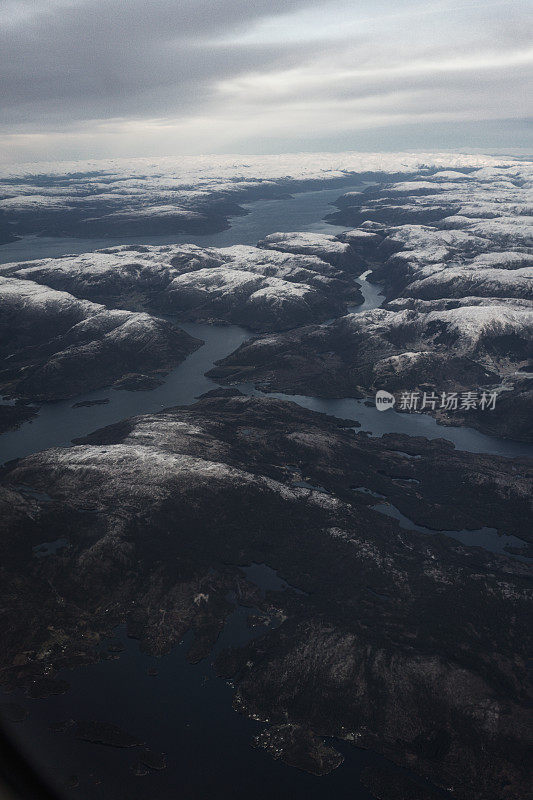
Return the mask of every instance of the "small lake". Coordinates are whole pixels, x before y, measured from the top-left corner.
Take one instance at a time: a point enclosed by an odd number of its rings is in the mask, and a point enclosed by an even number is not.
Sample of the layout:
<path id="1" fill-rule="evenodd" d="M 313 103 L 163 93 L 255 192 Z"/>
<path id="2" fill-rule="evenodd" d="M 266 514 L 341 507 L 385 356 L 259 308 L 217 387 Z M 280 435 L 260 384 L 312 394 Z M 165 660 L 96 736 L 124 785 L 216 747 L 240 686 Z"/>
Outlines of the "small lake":
<path id="1" fill-rule="evenodd" d="M 429 535 L 441 534 L 455 539 L 465 546 L 480 547 L 491 552 L 511 556 L 506 547 L 519 548 L 525 547 L 528 543 L 512 535 L 499 534 L 496 529 L 485 527 L 475 530 L 464 529 L 459 531 L 447 530 L 438 530 L 419 525 L 404 515 L 394 506 L 389 501 L 372 506 L 373 510 L 397 520 L 402 528 L 419 532 Z M 513 553 L 511 557 L 530 563 L 533 559 Z"/>

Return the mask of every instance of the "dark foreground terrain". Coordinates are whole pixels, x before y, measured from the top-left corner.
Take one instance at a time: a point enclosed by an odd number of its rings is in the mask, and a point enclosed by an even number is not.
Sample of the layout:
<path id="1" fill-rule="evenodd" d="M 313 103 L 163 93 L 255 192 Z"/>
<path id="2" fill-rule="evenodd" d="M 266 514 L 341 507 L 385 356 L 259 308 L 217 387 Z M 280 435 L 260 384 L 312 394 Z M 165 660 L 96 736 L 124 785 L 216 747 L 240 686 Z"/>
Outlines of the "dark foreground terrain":
<path id="1" fill-rule="evenodd" d="M 207 656 L 239 598 L 270 620 L 272 630 L 243 647 L 222 651 L 216 662 L 217 672 L 235 680 L 234 708 L 264 721 L 267 726 L 256 742 L 289 763 L 318 774 L 332 770 L 343 759 L 319 739 L 325 735 L 377 750 L 398 764 L 409 766 L 458 798 L 511 798 L 527 796 L 526 711 L 528 697 L 526 601 L 529 566 L 518 560 L 462 545 L 450 537 L 407 531 L 373 508 L 377 494 L 417 522 L 434 529 L 480 529 L 488 523 L 524 538 L 530 535 L 527 518 L 530 471 L 525 462 L 456 452 L 448 443 L 393 435 L 375 439 L 354 432 L 352 426 L 281 402 L 221 393 L 189 407 L 136 418 L 96 432 L 71 448 L 59 448 L 22 459 L 5 470 L 2 483 L 2 518 L 7 524 L 2 543 L 3 628 L 2 683 L 39 697 L 69 689 L 54 676 L 61 669 L 101 658 L 98 642 L 122 622 L 148 653 L 166 654 L 190 628 L 195 633 L 187 657 L 193 662 Z M 254 562 L 272 564 L 295 590 L 262 596 L 237 566 Z M 51 556 L 35 558 L 35 548 L 51 537 L 63 543 Z"/>

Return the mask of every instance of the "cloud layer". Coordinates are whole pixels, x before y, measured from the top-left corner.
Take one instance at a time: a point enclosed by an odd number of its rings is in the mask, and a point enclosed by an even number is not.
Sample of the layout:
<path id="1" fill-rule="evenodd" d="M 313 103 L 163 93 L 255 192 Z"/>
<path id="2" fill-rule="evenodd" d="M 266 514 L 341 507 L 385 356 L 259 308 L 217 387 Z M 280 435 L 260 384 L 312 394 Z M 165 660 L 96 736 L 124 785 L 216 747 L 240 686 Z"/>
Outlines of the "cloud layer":
<path id="1" fill-rule="evenodd" d="M 364 146 L 381 137 L 394 149 L 409 147 L 410 130 L 417 129 L 414 146 L 454 146 L 453 133 L 467 145 L 481 146 L 475 135 L 476 125 L 488 123 L 499 134 L 498 145 L 521 146 L 533 55 L 528 4 L 522 0 L 500 2 L 392 0 L 216 0 L 126 0 L 7 0 L 0 36 L 3 108 L 0 138 L 3 159 L 168 154 L 212 152 L 272 152 L 323 147 L 329 149 Z"/>

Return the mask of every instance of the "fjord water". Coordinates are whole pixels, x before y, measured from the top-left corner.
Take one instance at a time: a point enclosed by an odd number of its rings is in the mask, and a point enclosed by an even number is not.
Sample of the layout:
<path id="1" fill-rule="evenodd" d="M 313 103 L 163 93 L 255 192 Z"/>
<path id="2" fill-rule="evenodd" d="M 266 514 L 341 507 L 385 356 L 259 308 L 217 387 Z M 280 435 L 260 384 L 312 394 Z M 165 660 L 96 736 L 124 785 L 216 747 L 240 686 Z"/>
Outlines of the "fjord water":
<path id="1" fill-rule="evenodd" d="M 165 377 L 163 384 L 149 391 L 118 391 L 108 388 L 87 393 L 73 399 L 43 404 L 38 416 L 28 424 L 0 436 L 0 463 L 55 446 L 68 446 L 72 439 L 85 435 L 99 428 L 141 413 L 155 413 L 165 407 L 193 403 L 199 395 L 219 386 L 204 376 L 216 361 L 228 355 L 250 336 L 249 332 L 236 326 L 228 326 L 187 323 L 180 326 L 191 335 L 205 343 Z M 109 399 L 108 404 L 74 408 L 74 403 L 91 401 Z"/>
<path id="2" fill-rule="evenodd" d="M 453 443 L 457 449 L 474 453 L 486 453 L 512 458 L 522 456 L 531 456 L 533 452 L 531 445 L 490 436 L 470 428 L 439 425 L 431 415 L 416 412 L 410 413 L 397 412 L 393 409 L 378 412 L 372 400 L 347 398 L 331 399 L 301 395 L 294 395 L 276 392 L 265 393 L 249 384 L 239 384 L 239 389 L 245 393 L 256 396 L 271 397 L 296 403 L 310 410 L 330 415 L 342 419 L 353 419 L 361 424 L 356 430 L 375 436 L 381 436 L 388 433 L 399 433 L 411 436 L 421 436 L 431 439 L 445 439 Z"/>
<path id="3" fill-rule="evenodd" d="M 0 435 L 0 464 L 54 446 L 68 446 L 73 439 L 84 436 L 97 429 L 135 415 L 156 412 L 168 407 L 191 404 L 202 394 L 219 386 L 205 375 L 217 361 L 230 354 L 252 335 L 249 331 L 235 325 L 215 325 L 196 323 L 180 323 L 180 327 L 205 343 L 165 377 L 162 384 L 154 389 L 145 391 L 117 391 L 109 388 L 92 391 L 72 399 L 43 404 L 37 417 L 24 423 L 17 429 Z M 268 396 L 294 402 L 308 409 L 343 419 L 352 419 L 360 423 L 359 431 L 378 436 L 388 433 L 402 433 L 413 436 L 424 436 L 430 439 L 448 439 L 460 450 L 514 457 L 532 455 L 531 445 L 486 435 L 473 429 L 438 425 L 433 417 L 420 413 L 399 413 L 391 409 L 382 412 L 360 399 L 330 399 L 301 395 L 292 395 L 275 392 L 266 394 L 248 384 L 239 384 L 239 389 L 244 393 L 257 396 Z M 89 402 L 108 398 L 107 404 L 73 408 L 74 404 Z"/>
<path id="4" fill-rule="evenodd" d="M 162 385 L 152 390 L 142 391 L 118 391 L 107 389 L 90 392 L 70 400 L 44 404 L 36 418 L 25 423 L 18 429 L 0 436 L 0 463 L 54 446 L 68 446 L 71 441 L 101 427 L 138 414 L 153 413 L 165 407 L 191 403 L 201 394 L 217 386 L 204 375 L 219 360 L 230 354 L 252 334 L 239 326 L 177 323 L 191 335 L 204 341 L 203 346 L 167 375 Z M 232 227 L 220 233 L 194 237 L 186 235 L 174 237 L 139 237 L 139 243 L 167 244 L 185 241 L 220 247 L 236 244 L 255 244 L 270 232 L 298 230 L 336 234 L 345 229 L 321 221 L 342 191 L 337 188 L 299 193 L 285 199 L 257 201 L 246 206 L 247 215 L 232 218 Z M 271 396 L 293 401 L 307 408 L 343 418 L 353 418 L 361 423 L 361 431 L 367 431 L 374 435 L 396 432 L 451 440 L 458 449 L 513 457 L 531 454 L 532 448 L 527 445 L 484 435 L 472 429 L 439 426 L 432 417 L 422 414 L 400 414 L 394 411 L 380 412 L 361 401 L 352 399 L 330 400 L 312 397 L 275 394 Z M 78 239 L 28 237 L 18 242 L 0 246 L 0 262 L 84 252 L 114 245 L 135 243 L 130 239 Z M 384 298 L 378 287 L 368 282 L 365 273 L 358 279 L 364 298 L 363 305 L 351 307 L 350 311 L 359 313 L 380 306 Z M 72 404 L 109 398 L 108 404 L 77 408 Z M 361 189 L 362 184 L 343 187 L 342 192 Z M 260 394 L 251 387 L 240 387 L 249 393 Z"/>
<path id="5" fill-rule="evenodd" d="M 90 392 L 71 400 L 44 404 L 37 418 L 15 430 L 0 436 L 0 463 L 54 446 L 68 446 L 73 438 L 80 437 L 96 429 L 136 414 L 157 412 L 163 407 L 192 403 L 199 395 L 216 386 L 203 375 L 219 360 L 230 354 L 252 334 L 236 326 L 220 326 L 196 324 L 181 324 L 183 328 L 193 336 L 204 341 L 205 345 L 166 377 L 163 385 L 151 391 L 114 391 L 109 389 Z M 60 237 L 26 237 L 16 242 L 0 246 L 0 263 L 81 253 L 122 244 L 171 244 L 191 242 L 204 246 L 222 247 L 237 244 L 255 244 L 267 234 L 278 231 L 300 230 L 337 233 L 343 229 L 320 221 L 331 209 L 331 204 L 341 192 L 361 189 L 364 183 L 345 187 L 300 193 L 278 200 L 257 201 L 244 206 L 248 214 L 232 218 L 230 228 L 219 233 L 200 236 L 189 235 L 125 238 L 80 239 Z M 98 400 L 109 397 L 109 404 L 72 409 L 74 403 Z M 369 297 L 374 298 L 376 288 L 369 285 Z"/>
<path id="6" fill-rule="evenodd" d="M 81 784 L 71 795 L 87 800 L 114 797 L 168 799 L 172 797 L 203 798 L 322 798 L 333 795 L 341 800 L 371 800 L 358 778 L 362 767 L 383 762 L 377 755 L 355 748 L 344 742 L 334 744 L 346 758 L 341 768 L 320 779 L 288 767 L 249 746 L 252 738 L 264 726 L 231 710 L 232 687 L 215 677 L 211 666 L 213 654 L 196 666 L 186 661 L 187 641 L 159 660 L 146 655 L 120 632 L 127 649 L 117 658 L 60 675 L 72 686 L 67 694 L 36 701 L 20 700 L 31 708 L 31 716 L 15 730 L 22 747 L 55 775 L 76 774 Z M 184 324 L 183 329 L 206 343 L 169 374 L 160 387 L 142 392 L 99 390 L 68 401 L 45 404 L 34 421 L 0 437 L 0 463 L 52 446 L 67 446 L 72 439 L 132 415 L 159 411 L 164 407 L 192 403 L 197 396 L 217 385 L 204 376 L 214 363 L 234 350 L 252 334 L 236 326 Z M 193 241 L 203 245 L 255 244 L 260 238 L 274 231 L 302 230 L 334 233 L 342 230 L 319 221 L 330 209 L 329 204 L 341 194 L 337 188 L 299 194 L 283 200 L 259 201 L 249 205 L 249 215 L 233 219 L 231 229 L 205 237 L 142 237 L 142 244 Z M 361 430 L 377 436 L 390 431 L 448 439 L 460 449 L 510 456 L 530 455 L 531 447 L 483 435 L 473 430 L 438 426 L 431 417 L 419 414 L 399 414 L 392 410 L 380 412 L 357 399 L 332 400 L 277 394 L 273 395 L 324 413 L 361 422 Z M 110 721 L 146 740 L 147 747 L 170 754 L 168 769 L 140 778 L 130 772 L 136 753 L 78 741 L 72 736 L 50 732 L 50 723 L 72 718 Z M 44 239 L 36 237 L 0 247 L 0 262 L 83 252 L 133 241 Z M 237 606 L 214 650 L 240 644 L 258 633 L 248 628 L 245 617 L 252 610 Z M 290 590 L 267 566 L 262 571 L 255 568 L 247 577 L 278 590 Z M 352 310 L 361 311 L 378 306 L 383 301 L 378 289 L 361 278 L 365 304 Z M 109 397 L 109 404 L 72 409 L 75 402 L 96 400 Z M 262 394 L 248 385 L 242 387 L 248 394 Z M 146 670 L 156 667 L 159 676 L 150 678 Z"/>
<path id="7" fill-rule="evenodd" d="M 158 245 L 192 243 L 205 247 L 225 247 L 237 244 L 254 245 L 271 232 L 305 231 L 335 233 L 342 231 L 342 227 L 330 225 L 322 221 L 322 217 L 333 211 L 331 205 L 343 192 L 360 190 L 369 184 L 363 183 L 332 189 L 324 189 L 300 193 L 280 199 L 257 201 L 241 206 L 249 213 L 231 218 L 231 227 L 218 233 L 197 235 L 184 234 L 168 235 L 87 238 L 27 236 L 17 241 L 0 245 L 0 263 L 5 263 L 89 252 L 94 250 L 127 244 Z"/>
<path id="8" fill-rule="evenodd" d="M 43 404 L 37 417 L 0 436 L 0 464 L 55 446 L 68 446 L 73 439 L 84 436 L 97 429 L 135 415 L 156 412 L 168 407 L 191 404 L 202 394 L 219 385 L 205 376 L 217 361 L 230 354 L 253 334 L 236 325 L 216 325 L 196 323 L 181 323 L 175 320 L 185 331 L 205 343 L 167 375 L 160 386 L 146 391 L 117 391 L 109 388 L 93 391 L 68 400 Z M 266 395 L 248 383 L 238 386 L 246 394 L 272 397 L 294 402 L 308 409 L 343 419 L 352 419 L 361 425 L 357 430 L 377 437 L 390 432 L 450 441 L 460 450 L 512 457 L 532 455 L 531 445 L 489 436 L 469 428 L 438 425 L 432 416 L 419 413 L 399 413 L 391 409 L 383 412 L 363 400 L 350 398 L 330 399 L 272 392 Z M 210 239 L 213 245 L 256 242 L 263 236 L 283 226 L 285 230 L 309 230 L 335 233 L 342 229 L 320 221 L 340 191 L 328 189 L 298 194 L 283 200 L 258 201 L 250 205 L 248 215 L 234 218 L 234 227 L 221 233 L 196 239 Z M 357 279 L 364 297 L 364 304 L 350 308 L 351 312 L 361 312 L 380 306 L 384 298 L 378 287 L 368 282 L 366 272 Z M 92 402 L 106 399 L 107 404 L 72 407 L 79 403 Z M 64 245 L 64 240 L 56 239 L 56 246 L 59 251 Z M 102 244 L 92 240 L 93 249 Z"/>

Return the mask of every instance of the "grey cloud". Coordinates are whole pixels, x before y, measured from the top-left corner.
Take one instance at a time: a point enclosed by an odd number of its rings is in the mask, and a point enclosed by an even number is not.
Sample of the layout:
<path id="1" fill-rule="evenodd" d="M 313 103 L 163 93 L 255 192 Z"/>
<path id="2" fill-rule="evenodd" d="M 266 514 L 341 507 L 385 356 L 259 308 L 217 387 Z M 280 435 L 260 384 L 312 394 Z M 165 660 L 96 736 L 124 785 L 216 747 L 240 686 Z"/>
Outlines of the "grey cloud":
<path id="1" fill-rule="evenodd" d="M 0 34 L 0 66 L 3 99 L 0 138 L 10 148 L 18 137 L 24 149 L 32 145 L 25 135 L 40 133 L 49 138 L 55 154 L 63 147 L 60 137 L 77 132 L 93 140 L 81 146 L 96 152 L 135 148 L 135 127 L 158 119 L 177 129 L 153 133 L 153 144 L 144 139 L 141 149 L 164 147 L 167 153 L 197 147 L 213 152 L 255 132 L 286 138 L 292 124 L 294 145 L 300 148 L 303 137 L 326 135 L 335 128 L 356 132 L 383 119 L 414 120 L 427 114 L 457 115 L 460 120 L 471 111 L 471 119 L 521 118 L 527 66 L 505 63 L 505 56 L 527 48 L 526 6 L 522 0 L 487 4 L 442 0 L 434 4 L 434 13 L 417 17 L 418 0 L 404 0 L 400 6 L 392 0 L 351 0 L 60 0 L 8 0 L 7 22 Z M 297 27 L 308 11 L 315 9 L 313 35 Z M 334 36 L 321 34 L 320 19 L 339 21 Z M 472 60 L 479 53 L 486 53 L 496 61 L 479 69 Z M 409 69 L 423 61 L 444 63 L 442 68 Z M 447 68 L 447 61 L 468 61 L 464 69 Z M 357 103 L 371 108 L 366 117 L 356 115 Z M 118 119 L 128 126 L 128 134 L 112 129 Z M 261 37 L 262 20 L 269 18 L 269 36 Z M 349 76 L 353 69 L 370 70 L 368 74 Z M 409 68 L 395 72 L 395 64 Z M 287 42 L 287 25 L 292 33 Z M 46 148 L 45 138 L 38 147 Z"/>
<path id="2" fill-rule="evenodd" d="M 45 117 L 52 115 L 68 119 L 175 113 L 208 100 L 213 78 L 229 77 L 246 71 L 271 68 L 292 62 L 298 47 L 289 52 L 278 46 L 216 46 L 208 41 L 226 30 L 234 30 L 267 12 L 301 6 L 305 0 L 283 0 L 247 2 L 235 0 L 214 3 L 203 0 L 158 0 L 148 3 L 143 0 L 128 0 L 127 4 L 113 0 L 93 0 L 34 17 L 14 30 L 8 27 L 3 33 L 0 46 L 2 69 L 4 125 L 26 123 L 31 130 Z"/>

